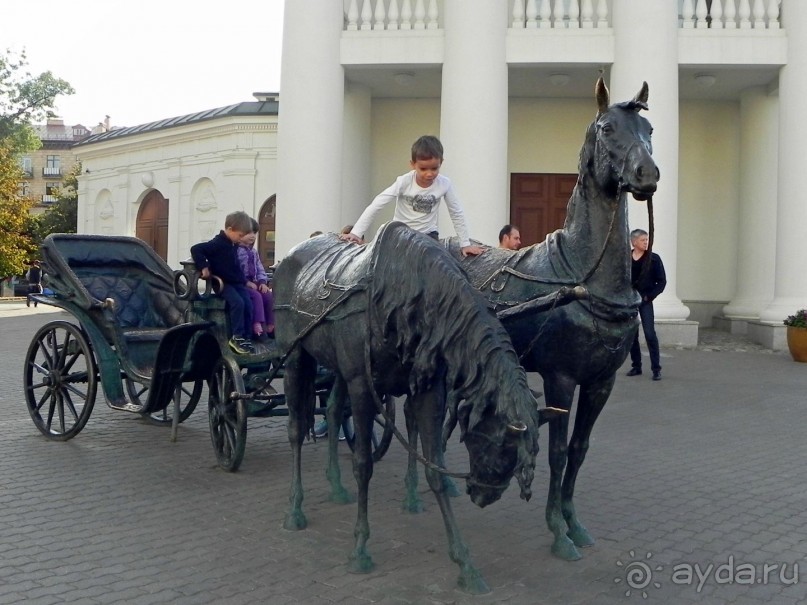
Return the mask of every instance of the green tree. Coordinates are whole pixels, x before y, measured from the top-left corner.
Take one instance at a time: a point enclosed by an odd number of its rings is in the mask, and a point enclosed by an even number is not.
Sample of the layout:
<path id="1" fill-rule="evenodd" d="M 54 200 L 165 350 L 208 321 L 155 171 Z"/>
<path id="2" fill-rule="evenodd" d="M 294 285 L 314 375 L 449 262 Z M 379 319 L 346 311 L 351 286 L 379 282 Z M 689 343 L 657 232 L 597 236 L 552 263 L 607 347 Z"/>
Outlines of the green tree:
<path id="1" fill-rule="evenodd" d="M 23 273 L 30 259 L 36 254 L 38 225 L 37 220 L 28 213 L 33 203 L 19 194 L 19 183 L 24 179 L 19 162 L 21 155 L 39 148 L 41 143 L 32 127 L 32 123 L 43 122 L 49 117 L 53 117 L 56 99 L 60 95 L 69 95 L 75 92 L 68 82 L 55 77 L 51 72 L 44 72 L 38 76 L 33 76 L 25 70 L 27 64 L 24 50 L 18 57 L 7 50 L 0 53 L 0 278 Z"/>
<path id="2" fill-rule="evenodd" d="M 57 201 L 39 217 L 38 234 L 40 242 L 45 237 L 52 233 L 76 233 L 77 227 L 78 177 L 81 173 L 81 162 L 77 162 L 65 177 L 63 182 L 63 186 L 56 191 Z"/>
<path id="3" fill-rule="evenodd" d="M 35 231 L 34 218 L 28 213 L 33 204 L 30 199 L 18 195 L 18 188 L 23 175 L 14 153 L 7 144 L 0 140 L 0 279 L 24 273 L 29 260 L 37 249 L 36 240 L 30 235 Z"/>
<path id="4" fill-rule="evenodd" d="M 57 96 L 74 94 L 75 90 L 66 81 L 56 77 L 49 71 L 34 76 L 26 70 L 27 62 L 24 49 L 17 58 L 9 49 L 0 55 L 0 140 L 7 141 L 12 150 L 22 153 L 37 149 L 42 145 L 30 125 L 37 123 L 44 123 L 48 118 L 56 115 L 54 111 Z"/>

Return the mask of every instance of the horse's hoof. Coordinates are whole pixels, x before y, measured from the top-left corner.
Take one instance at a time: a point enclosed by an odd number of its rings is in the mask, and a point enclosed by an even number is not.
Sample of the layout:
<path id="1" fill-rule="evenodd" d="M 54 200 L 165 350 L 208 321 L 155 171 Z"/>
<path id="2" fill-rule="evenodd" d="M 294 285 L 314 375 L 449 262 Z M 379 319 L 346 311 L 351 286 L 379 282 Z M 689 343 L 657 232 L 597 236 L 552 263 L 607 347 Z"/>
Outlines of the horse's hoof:
<path id="1" fill-rule="evenodd" d="M 458 576 L 457 585 L 459 589 L 466 593 L 474 595 L 481 595 L 490 593 L 491 590 L 478 571 L 474 570 L 471 572 L 462 573 Z"/>
<path id="2" fill-rule="evenodd" d="M 589 547 L 594 545 L 595 541 L 586 529 L 582 526 L 578 526 L 575 528 L 570 528 L 566 535 L 571 539 L 576 547 L 583 548 Z"/>
<path id="3" fill-rule="evenodd" d="M 367 553 L 359 555 L 351 554 L 349 559 L 347 568 L 350 573 L 359 573 L 363 574 L 371 572 L 375 567 L 371 557 Z"/>
<path id="4" fill-rule="evenodd" d="M 565 536 L 563 536 L 556 539 L 552 546 L 551 550 L 552 554 L 561 559 L 567 561 L 573 561 L 581 559 L 582 557 L 575 545 L 570 539 Z"/>
<path id="5" fill-rule="evenodd" d="M 417 514 L 423 512 L 423 504 L 421 499 L 416 495 L 411 496 L 407 496 L 402 503 L 402 510 L 409 513 L 413 514 Z"/>
<path id="6" fill-rule="evenodd" d="M 349 504 L 355 502 L 355 497 L 342 487 L 333 489 L 329 497 L 329 501 L 339 504 Z"/>
<path id="7" fill-rule="evenodd" d="M 304 514 L 300 511 L 298 512 L 291 512 L 286 515 L 283 525 L 283 528 L 289 531 L 296 531 L 304 529 L 307 527 L 307 520 Z"/>

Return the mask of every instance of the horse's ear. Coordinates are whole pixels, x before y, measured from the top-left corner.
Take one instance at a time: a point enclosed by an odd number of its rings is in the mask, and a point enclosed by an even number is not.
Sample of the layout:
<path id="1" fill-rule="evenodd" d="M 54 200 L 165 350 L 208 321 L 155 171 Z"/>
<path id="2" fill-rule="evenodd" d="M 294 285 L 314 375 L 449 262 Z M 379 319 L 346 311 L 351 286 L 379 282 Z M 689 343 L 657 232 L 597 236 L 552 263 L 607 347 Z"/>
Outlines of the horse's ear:
<path id="1" fill-rule="evenodd" d="M 597 81 L 595 87 L 595 95 L 598 105 L 598 115 L 607 111 L 609 104 L 609 92 L 603 80 L 602 76 L 600 76 Z"/>
<path id="2" fill-rule="evenodd" d="M 637 105 L 646 110 L 648 109 L 649 88 L 647 82 L 643 81 L 642 89 L 637 93 L 632 102 Z"/>

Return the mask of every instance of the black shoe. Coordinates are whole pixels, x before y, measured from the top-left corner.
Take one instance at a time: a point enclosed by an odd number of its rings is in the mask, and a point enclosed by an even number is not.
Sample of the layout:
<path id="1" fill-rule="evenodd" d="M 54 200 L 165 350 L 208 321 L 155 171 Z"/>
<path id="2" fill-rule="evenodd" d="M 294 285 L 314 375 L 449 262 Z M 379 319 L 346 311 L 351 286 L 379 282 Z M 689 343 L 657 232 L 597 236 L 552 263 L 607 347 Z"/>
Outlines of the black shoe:
<path id="1" fill-rule="evenodd" d="M 26 301 L 26 306 L 29 307 L 30 307 L 30 298 L 27 298 Z"/>
<path id="2" fill-rule="evenodd" d="M 662 379 L 661 375 L 660 370 L 655 370 L 653 371 L 652 380 L 655 381 L 659 381 Z"/>
<path id="3" fill-rule="evenodd" d="M 630 376 L 628 377 L 635 376 L 643 374 L 641 368 L 633 367 L 626 373 L 626 376 Z"/>

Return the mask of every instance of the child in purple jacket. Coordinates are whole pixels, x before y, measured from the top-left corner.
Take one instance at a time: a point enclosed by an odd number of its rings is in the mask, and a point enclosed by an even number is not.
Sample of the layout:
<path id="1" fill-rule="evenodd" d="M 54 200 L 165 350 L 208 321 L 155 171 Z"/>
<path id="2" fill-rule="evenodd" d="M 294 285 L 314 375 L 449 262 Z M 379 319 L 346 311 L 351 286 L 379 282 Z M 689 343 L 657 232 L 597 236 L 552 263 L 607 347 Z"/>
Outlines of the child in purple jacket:
<path id="1" fill-rule="evenodd" d="M 274 324 L 273 295 L 268 282 L 268 277 L 254 244 L 259 230 L 258 222 L 253 217 L 252 222 L 252 231 L 248 233 L 240 240 L 237 253 L 240 265 L 246 279 L 246 284 L 252 304 L 253 314 L 252 338 L 263 340 L 274 337 Z"/>

